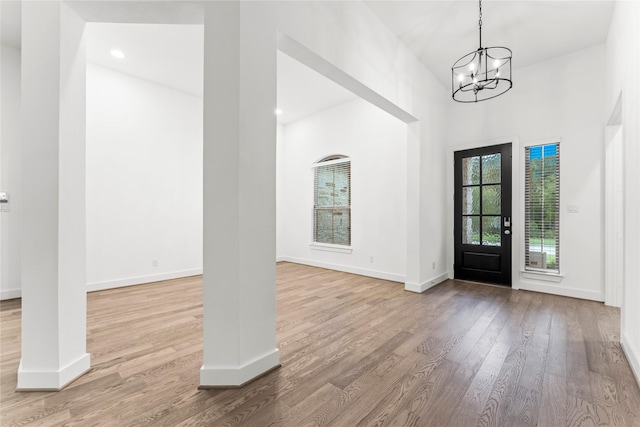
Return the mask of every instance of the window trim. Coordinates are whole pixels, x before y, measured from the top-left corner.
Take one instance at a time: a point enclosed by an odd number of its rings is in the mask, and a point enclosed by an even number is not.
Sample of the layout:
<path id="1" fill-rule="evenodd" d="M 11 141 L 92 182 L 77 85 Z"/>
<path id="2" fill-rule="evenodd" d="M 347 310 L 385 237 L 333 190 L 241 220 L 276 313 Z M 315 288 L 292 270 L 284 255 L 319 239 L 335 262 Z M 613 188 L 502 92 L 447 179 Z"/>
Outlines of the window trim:
<path id="1" fill-rule="evenodd" d="M 561 282 L 564 276 L 557 272 L 553 270 L 521 270 L 521 276 L 525 279 L 534 280 L 538 280 L 557 283 Z"/>
<path id="2" fill-rule="evenodd" d="M 309 246 L 311 249 L 315 250 L 331 252 L 344 253 L 352 253 L 353 250 L 351 245 L 346 245 L 332 244 L 316 242 L 311 242 Z"/>
<path id="3" fill-rule="evenodd" d="M 560 254 L 561 228 L 562 212 L 560 198 L 561 200 L 561 187 L 560 178 L 561 176 L 560 155 L 562 144 L 562 138 L 549 138 L 541 140 L 530 141 L 522 145 L 522 188 L 522 247 L 522 263 L 521 274 L 523 278 L 555 282 L 560 282 L 564 276 L 561 273 Z M 557 211 L 557 238 L 556 249 L 558 266 L 554 269 L 544 269 L 527 266 L 527 207 L 526 209 L 527 201 L 527 162 L 528 164 L 527 153 L 528 149 L 539 146 L 552 145 L 554 143 L 557 147 L 558 159 L 557 174 L 558 178 Z"/>

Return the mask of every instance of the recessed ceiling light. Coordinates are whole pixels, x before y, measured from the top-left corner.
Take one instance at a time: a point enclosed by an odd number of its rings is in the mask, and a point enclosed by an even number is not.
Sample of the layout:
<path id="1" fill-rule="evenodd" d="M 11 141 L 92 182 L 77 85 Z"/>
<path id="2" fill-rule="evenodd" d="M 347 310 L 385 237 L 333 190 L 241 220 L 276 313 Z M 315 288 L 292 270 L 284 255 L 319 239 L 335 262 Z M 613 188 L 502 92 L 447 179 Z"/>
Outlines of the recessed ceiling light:
<path id="1" fill-rule="evenodd" d="M 112 49 L 110 52 L 113 57 L 120 59 L 124 59 L 125 57 L 124 53 L 120 50 L 116 49 Z"/>
<path id="2" fill-rule="evenodd" d="M 275 112 L 276 115 L 281 115 L 283 111 L 280 109 L 276 109 Z"/>

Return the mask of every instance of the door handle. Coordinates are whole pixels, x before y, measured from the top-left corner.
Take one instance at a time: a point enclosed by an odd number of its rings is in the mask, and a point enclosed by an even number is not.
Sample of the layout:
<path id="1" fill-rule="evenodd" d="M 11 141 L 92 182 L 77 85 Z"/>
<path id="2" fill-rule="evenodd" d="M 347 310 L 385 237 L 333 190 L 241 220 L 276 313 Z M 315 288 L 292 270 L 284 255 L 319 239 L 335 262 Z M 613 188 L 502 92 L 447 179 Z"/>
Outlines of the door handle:
<path id="1" fill-rule="evenodd" d="M 504 230 L 504 234 L 506 235 L 510 235 L 511 233 L 511 231 L 509 230 Z"/>

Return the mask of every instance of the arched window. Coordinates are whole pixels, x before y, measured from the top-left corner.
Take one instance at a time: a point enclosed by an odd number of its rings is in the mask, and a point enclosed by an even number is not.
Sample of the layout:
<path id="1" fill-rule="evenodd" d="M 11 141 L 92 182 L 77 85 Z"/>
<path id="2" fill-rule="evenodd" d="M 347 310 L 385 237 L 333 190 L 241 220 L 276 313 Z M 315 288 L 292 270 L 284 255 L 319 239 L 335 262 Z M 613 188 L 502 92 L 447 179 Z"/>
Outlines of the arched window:
<path id="1" fill-rule="evenodd" d="M 351 176 L 350 171 L 351 159 L 343 155 L 333 155 L 324 158 L 313 165 L 315 170 L 314 177 L 314 209 L 313 242 L 318 243 L 332 244 L 350 246 L 351 242 Z"/>

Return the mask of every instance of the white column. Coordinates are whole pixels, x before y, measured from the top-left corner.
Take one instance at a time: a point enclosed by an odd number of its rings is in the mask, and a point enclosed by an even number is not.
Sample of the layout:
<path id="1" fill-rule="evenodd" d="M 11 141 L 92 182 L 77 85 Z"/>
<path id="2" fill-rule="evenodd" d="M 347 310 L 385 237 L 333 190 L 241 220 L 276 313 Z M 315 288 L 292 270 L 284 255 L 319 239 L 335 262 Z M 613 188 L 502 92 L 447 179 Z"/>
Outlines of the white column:
<path id="1" fill-rule="evenodd" d="M 423 190 L 421 184 L 421 145 L 420 138 L 422 122 L 416 121 L 407 125 L 408 130 L 407 139 L 407 244 L 407 260 L 405 286 L 405 290 L 420 293 L 425 291 L 426 285 L 423 281 L 423 273 L 422 264 L 423 250 L 421 230 L 423 208 L 421 203 Z"/>
<path id="2" fill-rule="evenodd" d="M 275 332 L 275 182 L 276 122 L 274 113 L 276 106 L 276 34 L 273 4 L 234 2 L 213 2 L 205 4 L 204 134 L 204 345 L 201 387 L 239 386 L 278 366 L 279 360 Z"/>
<path id="3" fill-rule="evenodd" d="M 22 131 L 23 167 L 22 318 L 22 354 L 18 375 L 18 390 L 59 390 L 90 368 L 90 355 L 86 352 L 85 167 L 85 81 L 84 22 L 64 4 L 58 1 L 29 2 L 22 4 Z"/>

